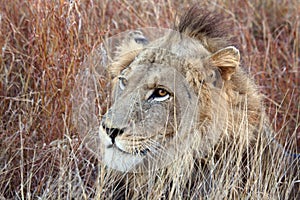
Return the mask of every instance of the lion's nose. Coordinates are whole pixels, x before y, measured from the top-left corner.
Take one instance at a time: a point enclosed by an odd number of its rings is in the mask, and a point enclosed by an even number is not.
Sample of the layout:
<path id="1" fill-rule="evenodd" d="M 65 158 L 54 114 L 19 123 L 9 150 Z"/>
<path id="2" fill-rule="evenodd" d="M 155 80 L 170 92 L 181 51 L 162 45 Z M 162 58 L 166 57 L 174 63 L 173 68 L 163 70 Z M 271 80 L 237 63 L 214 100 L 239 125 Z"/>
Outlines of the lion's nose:
<path id="1" fill-rule="evenodd" d="M 119 135 L 123 134 L 124 130 L 123 129 L 113 128 L 109 128 L 104 125 L 106 124 L 102 124 L 102 126 L 105 130 L 107 134 L 108 134 L 111 139 L 113 144 L 115 143 L 115 138 Z"/>

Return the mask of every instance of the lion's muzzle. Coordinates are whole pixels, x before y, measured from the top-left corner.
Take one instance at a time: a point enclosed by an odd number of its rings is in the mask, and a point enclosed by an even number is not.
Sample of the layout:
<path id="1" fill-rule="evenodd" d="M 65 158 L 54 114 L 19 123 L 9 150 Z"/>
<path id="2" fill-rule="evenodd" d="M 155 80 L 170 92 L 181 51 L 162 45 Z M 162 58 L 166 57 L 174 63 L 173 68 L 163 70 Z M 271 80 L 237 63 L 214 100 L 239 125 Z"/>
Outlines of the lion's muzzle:
<path id="1" fill-rule="evenodd" d="M 124 129 L 113 128 L 109 128 L 104 125 L 106 124 L 102 124 L 103 129 L 106 131 L 107 134 L 111 139 L 113 145 L 115 142 L 115 138 L 119 135 L 123 134 L 124 133 Z"/>

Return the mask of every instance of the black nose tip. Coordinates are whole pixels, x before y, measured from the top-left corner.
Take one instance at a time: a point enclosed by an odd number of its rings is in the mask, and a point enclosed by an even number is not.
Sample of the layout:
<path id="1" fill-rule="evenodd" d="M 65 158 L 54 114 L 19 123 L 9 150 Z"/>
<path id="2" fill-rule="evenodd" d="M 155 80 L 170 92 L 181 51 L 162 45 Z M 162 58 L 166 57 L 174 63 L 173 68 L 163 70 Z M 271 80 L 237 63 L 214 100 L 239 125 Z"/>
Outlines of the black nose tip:
<path id="1" fill-rule="evenodd" d="M 113 128 L 107 128 L 103 123 L 102 126 L 105 130 L 107 134 L 108 134 L 111 139 L 113 144 L 115 143 L 115 138 L 119 135 L 123 134 L 124 130 L 123 129 Z"/>

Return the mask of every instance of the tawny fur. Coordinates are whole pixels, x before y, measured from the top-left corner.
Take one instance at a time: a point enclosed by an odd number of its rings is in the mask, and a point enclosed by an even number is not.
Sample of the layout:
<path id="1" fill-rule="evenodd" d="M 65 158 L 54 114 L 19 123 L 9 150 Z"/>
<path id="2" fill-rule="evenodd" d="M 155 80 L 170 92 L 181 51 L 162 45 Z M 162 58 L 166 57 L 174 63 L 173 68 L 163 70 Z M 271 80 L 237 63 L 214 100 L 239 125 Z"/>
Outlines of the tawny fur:
<path id="1" fill-rule="evenodd" d="M 143 65 L 147 66 L 154 65 L 167 65 L 173 68 L 185 78 L 197 99 L 198 112 L 193 131 L 194 136 L 201 139 L 196 139 L 192 145 L 198 148 L 184 154 L 185 162 L 176 162 L 158 171 L 144 174 L 130 175 L 128 180 L 133 181 L 127 186 L 133 188 L 146 187 L 153 191 L 171 191 L 167 192 L 170 197 L 172 192 L 172 181 L 178 181 L 183 188 L 189 184 L 188 191 L 200 190 L 194 194 L 206 189 L 206 183 L 193 190 L 193 177 L 208 181 L 209 177 L 206 170 L 210 166 L 201 167 L 203 162 L 210 156 L 220 156 L 224 149 L 233 144 L 241 144 L 242 151 L 251 149 L 253 144 L 257 141 L 258 135 L 264 128 L 269 129 L 269 125 L 264 113 L 264 108 L 262 104 L 262 97 L 254 83 L 240 67 L 240 56 L 238 50 L 233 46 L 230 30 L 223 24 L 220 16 L 216 16 L 194 7 L 184 15 L 175 32 L 169 34 L 146 45 L 135 43 L 133 38 L 124 41 L 118 49 L 114 62 L 108 67 L 113 79 L 114 87 L 117 88 L 119 74 L 133 73 Z M 132 104 L 126 98 L 131 95 L 134 100 L 134 95 L 129 93 L 125 95 L 112 106 L 111 111 L 118 113 L 116 118 L 123 114 L 119 109 L 126 109 Z M 117 120 L 109 119 L 108 113 L 104 122 L 108 128 L 122 128 L 127 125 L 119 120 L 119 125 Z M 153 121 L 152 128 L 166 122 Z M 152 198 L 162 197 L 160 193 L 151 192 L 157 195 Z M 163 183 L 159 182 L 161 176 L 164 176 Z M 185 189 L 173 188 L 177 192 Z M 130 197 L 141 197 L 139 193 Z M 125 111 L 123 119 L 128 117 Z M 121 107 L 120 105 L 125 103 L 127 106 Z M 221 81 L 216 75 L 221 75 Z M 171 114 L 176 114 L 179 108 Z M 216 85 L 217 80 L 222 82 Z M 173 136 L 174 133 L 167 133 Z M 140 76 L 139 72 L 135 73 Z"/>

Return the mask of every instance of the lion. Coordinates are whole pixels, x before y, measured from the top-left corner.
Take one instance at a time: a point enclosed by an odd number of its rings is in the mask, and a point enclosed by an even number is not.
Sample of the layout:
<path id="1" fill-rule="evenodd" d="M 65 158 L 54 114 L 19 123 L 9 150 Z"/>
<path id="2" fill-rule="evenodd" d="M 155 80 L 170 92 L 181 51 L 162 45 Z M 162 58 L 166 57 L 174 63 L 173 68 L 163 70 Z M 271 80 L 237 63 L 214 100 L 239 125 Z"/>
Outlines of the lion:
<path id="1" fill-rule="evenodd" d="M 101 158 L 105 166 L 120 173 L 130 174 L 130 178 L 125 179 L 132 188 L 145 188 L 143 195 L 139 194 L 132 197 L 141 197 L 150 191 L 157 191 L 155 198 L 170 196 L 176 194 L 183 198 L 195 198 L 217 186 L 212 181 L 213 169 L 209 168 L 209 162 L 217 162 L 219 158 L 224 157 L 223 153 L 238 146 L 240 151 L 236 153 L 235 160 L 229 157 L 233 163 L 237 160 L 252 160 L 244 154 L 252 151 L 262 136 L 267 138 L 271 128 L 265 113 L 263 98 L 254 82 L 240 66 L 240 52 L 234 44 L 230 28 L 222 22 L 222 17 L 204 11 L 197 7 L 192 7 L 180 20 L 174 31 L 170 31 L 167 35 L 150 42 L 141 31 L 132 31 L 118 46 L 112 64 L 108 67 L 112 80 L 112 104 L 102 118 L 99 130 L 100 139 L 102 143 Z M 245 178 L 241 174 L 239 180 Z M 175 182 L 180 184 L 175 187 Z"/>
<path id="2" fill-rule="evenodd" d="M 113 104 L 103 117 L 100 128 L 101 139 L 105 142 L 104 161 L 108 166 L 121 171 L 130 171 L 138 166 L 147 167 L 154 167 L 155 160 L 162 159 L 166 162 L 166 155 L 173 155 L 176 148 L 174 144 L 181 146 L 190 145 L 204 156 L 219 143 L 221 136 L 225 135 L 231 138 L 239 138 L 249 144 L 255 141 L 258 133 L 264 126 L 268 126 L 265 119 L 262 97 L 253 82 L 240 67 L 240 54 L 237 48 L 229 44 L 230 38 L 215 17 L 201 14 L 195 7 L 182 18 L 176 31 L 171 33 L 164 37 L 150 43 L 140 31 L 132 31 L 118 48 L 116 58 L 109 69 L 113 79 Z M 197 137 L 196 144 L 185 144 L 185 140 L 194 138 Z M 247 127 L 241 127 L 245 120 Z M 247 128 L 247 135 L 243 134 Z"/>

